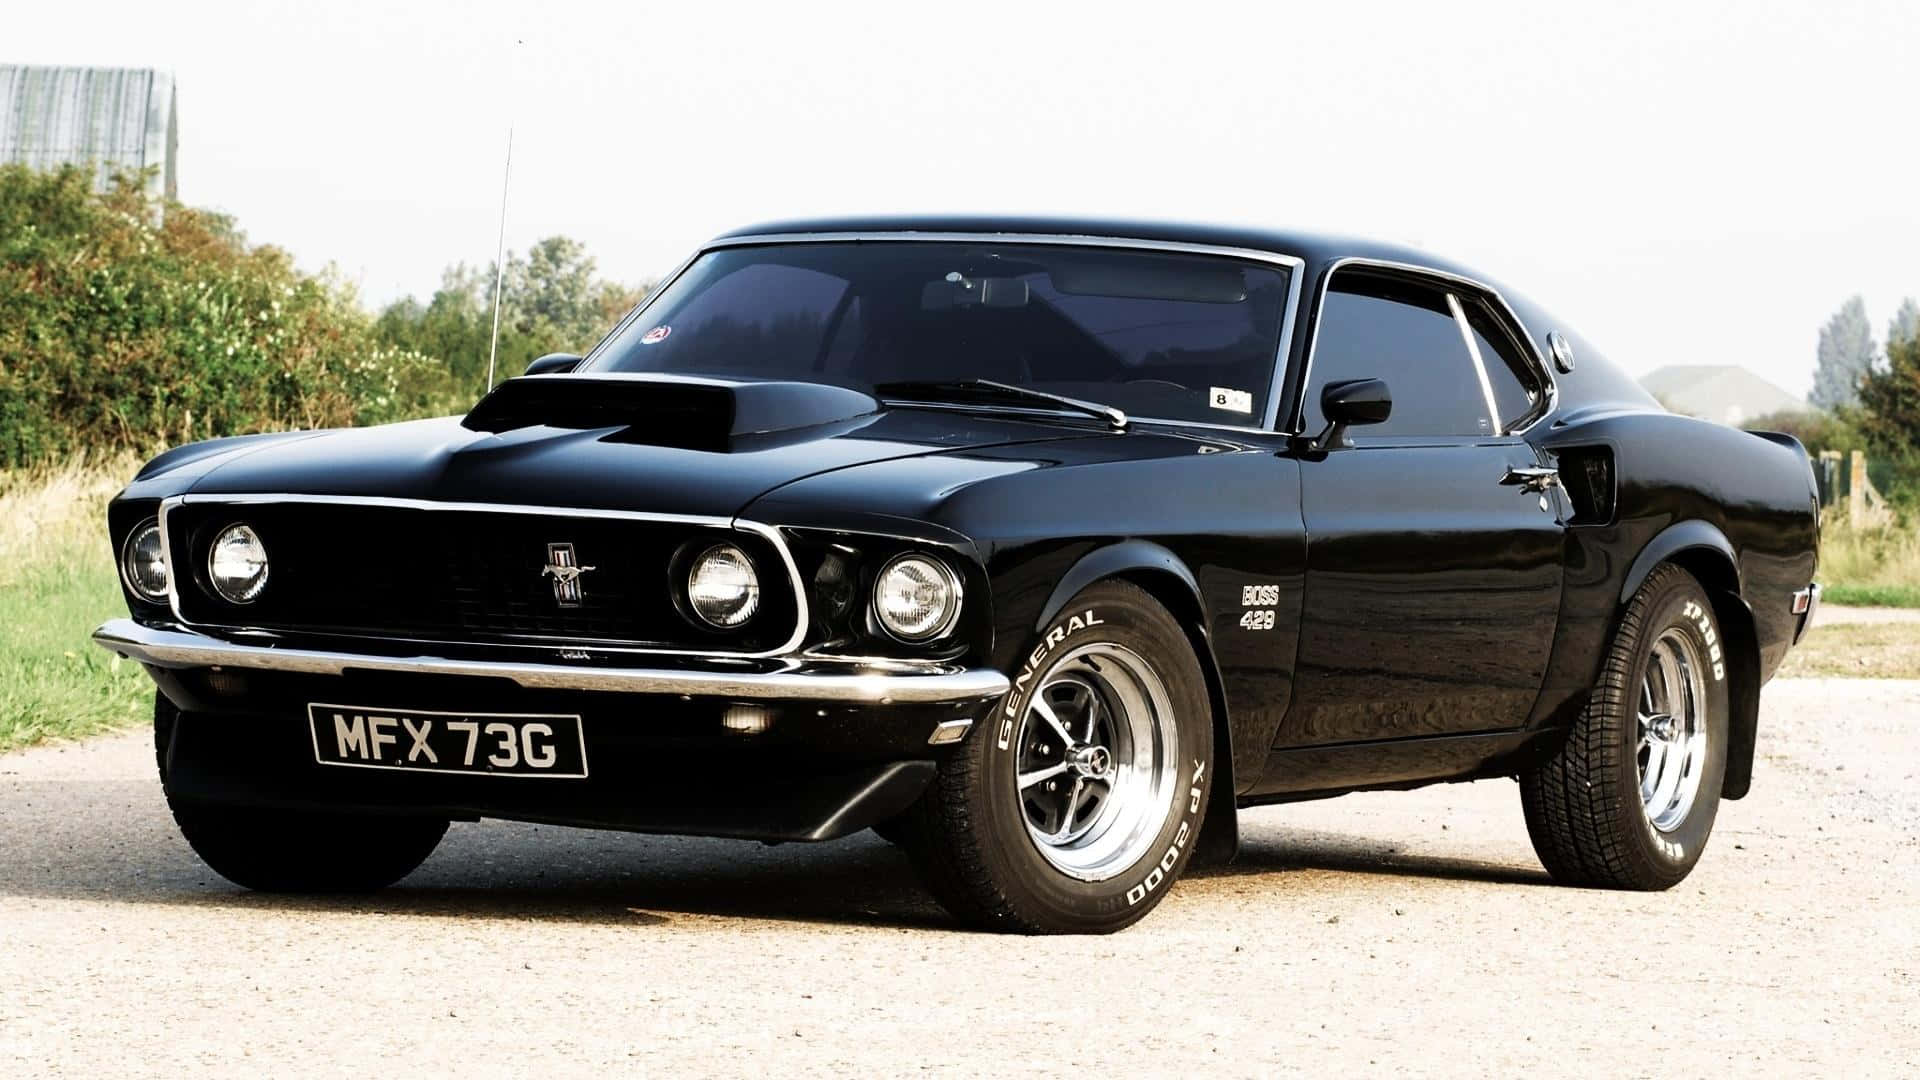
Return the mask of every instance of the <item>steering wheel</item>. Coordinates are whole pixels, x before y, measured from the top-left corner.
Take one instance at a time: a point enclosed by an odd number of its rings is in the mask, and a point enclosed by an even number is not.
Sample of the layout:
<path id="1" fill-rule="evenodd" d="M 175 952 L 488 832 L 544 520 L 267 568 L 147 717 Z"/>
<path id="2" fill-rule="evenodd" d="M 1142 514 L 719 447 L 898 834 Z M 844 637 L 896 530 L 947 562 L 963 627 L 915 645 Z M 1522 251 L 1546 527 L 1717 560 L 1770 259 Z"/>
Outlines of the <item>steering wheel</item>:
<path id="1" fill-rule="evenodd" d="M 1128 379 L 1124 385 L 1157 386 L 1162 386 L 1181 391 L 1186 391 L 1192 388 L 1174 381 L 1160 378 Z"/>

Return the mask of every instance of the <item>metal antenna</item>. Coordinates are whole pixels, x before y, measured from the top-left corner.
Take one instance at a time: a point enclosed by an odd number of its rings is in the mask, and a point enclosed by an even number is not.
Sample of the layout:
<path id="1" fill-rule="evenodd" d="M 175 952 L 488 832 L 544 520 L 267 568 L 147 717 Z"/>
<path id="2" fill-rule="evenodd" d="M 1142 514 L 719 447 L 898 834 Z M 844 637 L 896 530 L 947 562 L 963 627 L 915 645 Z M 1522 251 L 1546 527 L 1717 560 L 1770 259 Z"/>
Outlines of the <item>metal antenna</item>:
<path id="1" fill-rule="evenodd" d="M 492 327 L 489 354 L 488 377 L 488 392 L 492 390 L 495 384 L 496 363 L 504 269 L 504 236 L 511 171 L 511 159 L 513 136 L 513 129 L 510 123 L 508 134 L 496 255 L 496 279 L 493 302 Z"/>
<path id="2" fill-rule="evenodd" d="M 490 393 L 495 384 L 498 339 L 504 270 L 504 234 L 511 175 L 511 163 L 514 129 L 510 119 L 508 128 L 496 254 L 496 279 L 493 300 L 492 328 L 490 340 L 487 389 Z M 523 39 L 516 39 L 510 58 L 508 88 L 511 95 L 515 82 L 512 70 L 518 57 L 518 47 L 524 43 Z"/>

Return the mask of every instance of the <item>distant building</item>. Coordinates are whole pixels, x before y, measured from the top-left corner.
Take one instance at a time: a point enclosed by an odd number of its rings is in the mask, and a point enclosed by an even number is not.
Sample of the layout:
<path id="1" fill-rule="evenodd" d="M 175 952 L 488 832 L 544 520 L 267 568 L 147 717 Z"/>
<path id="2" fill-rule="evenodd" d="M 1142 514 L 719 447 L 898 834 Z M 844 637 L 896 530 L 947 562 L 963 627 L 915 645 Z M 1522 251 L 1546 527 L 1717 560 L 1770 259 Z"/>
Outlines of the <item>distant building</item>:
<path id="1" fill-rule="evenodd" d="M 23 163 L 37 170 L 49 170 L 66 163 L 93 167 L 96 188 L 104 191 L 114 171 L 157 167 L 148 191 L 172 199 L 177 198 L 176 163 L 178 140 L 176 96 L 172 75 L 158 70 L 0 65 L 0 164 Z"/>
<path id="2" fill-rule="evenodd" d="M 1640 379 L 1641 385 L 1671 410 L 1736 426 L 1757 417 L 1780 412 L 1808 412 L 1812 409 L 1804 400 L 1737 365 L 1672 365 L 1657 369 Z"/>

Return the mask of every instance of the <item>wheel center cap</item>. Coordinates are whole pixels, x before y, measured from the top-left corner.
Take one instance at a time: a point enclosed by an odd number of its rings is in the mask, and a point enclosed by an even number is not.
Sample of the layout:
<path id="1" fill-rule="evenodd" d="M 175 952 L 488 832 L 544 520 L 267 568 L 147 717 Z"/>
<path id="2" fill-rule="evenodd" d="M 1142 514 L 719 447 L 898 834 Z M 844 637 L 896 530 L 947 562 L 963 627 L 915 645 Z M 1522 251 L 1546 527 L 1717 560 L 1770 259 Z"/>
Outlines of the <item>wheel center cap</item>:
<path id="1" fill-rule="evenodd" d="M 1663 742 L 1670 742 L 1674 740 L 1677 733 L 1678 724 L 1673 716 L 1665 714 L 1651 716 L 1648 721 L 1649 732 L 1652 737 Z"/>
<path id="2" fill-rule="evenodd" d="M 1112 771 L 1112 759 L 1110 751 L 1105 746 L 1091 745 L 1084 745 L 1070 750 L 1067 756 L 1067 763 L 1079 776 L 1092 779 L 1103 779 Z"/>

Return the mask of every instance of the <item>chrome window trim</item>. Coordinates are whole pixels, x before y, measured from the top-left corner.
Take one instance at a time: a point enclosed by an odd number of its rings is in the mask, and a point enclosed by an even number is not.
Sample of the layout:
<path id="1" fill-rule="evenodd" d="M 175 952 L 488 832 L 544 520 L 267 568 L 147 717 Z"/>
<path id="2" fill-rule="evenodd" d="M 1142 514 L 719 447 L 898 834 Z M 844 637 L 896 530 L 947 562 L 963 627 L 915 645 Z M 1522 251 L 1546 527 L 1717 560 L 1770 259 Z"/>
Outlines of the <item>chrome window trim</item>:
<path id="1" fill-rule="evenodd" d="M 501 641 L 467 642 L 439 639 L 416 639 L 387 635 L 352 634 L 327 636 L 394 642 L 473 645 L 488 648 L 527 648 L 549 650 L 573 647 L 615 654 L 692 656 L 737 659 L 761 659 L 791 654 L 800 648 L 810 621 L 810 609 L 801 576 L 788 544 L 777 528 L 760 522 L 735 517 L 517 504 L 459 502 L 371 496 L 284 494 L 185 494 L 163 499 L 158 512 L 163 546 L 171 553 L 167 522 L 173 510 L 182 505 L 244 505 L 296 503 L 457 512 L 479 512 L 642 521 L 728 529 L 754 533 L 767 539 L 778 553 L 788 575 L 796 605 L 796 625 L 790 637 L 778 647 L 761 651 L 648 647 L 584 643 L 563 638 L 533 642 Z M 169 577 L 169 605 L 178 624 L 191 630 L 281 636 L 289 631 L 239 625 L 192 623 L 181 614 L 178 583 Z"/>
<path id="2" fill-rule="evenodd" d="M 1295 330 L 1305 266 L 1304 258 L 1276 252 L 1237 247 L 1087 234 L 996 232 L 950 232 L 934 230 L 903 230 L 899 231 L 770 233 L 723 237 L 708 242 L 686 260 L 608 333 L 581 363 L 579 371 L 590 369 L 619 331 L 640 318 L 657 297 L 665 293 L 702 255 L 728 248 L 796 243 L 915 242 L 932 243 L 996 243 L 1091 247 L 1215 256 L 1276 265 L 1288 269 L 1288 287 L 1262 424 L 1221 424 L 1128 414 L 1130 422 L 1273 434 L 1285 386 L 1286 364 Z"/>
<path id="3" fill-rule="evenodd" d="M 1445 294 L 1451 314 L 1473 366 L 1482 395 L 1491 433 L 1498 437 L 1505 434 L 1504 426 L 1499 414 L 1484 360 L 1457 294 L 1450 291 Z"/>
<path id="4" fill-rule="evenodd" d="M 1333 260 L 1327 266 L 1315 300 L 1313 326 L 1299 384 L 1300 392 L 1291 426 L 1293 434 L 1304 433 L 1308 390 L 1312 373 L 1312 366 L 1322 326 L 1325 299 L 1337 272 L 1354 266 L 1371 267 L 1432 279 L 1437 282 L 1466 288 L 1498 305 L 1498 311 L 1520 334 L 1527 358 L 1544 381 L 1543 400 L 1530 420 L 1506 433 L 1513 437 L 1523 436 L 1543 420 L 1551 416 L 1557 406 L 1558 388 L 1550 367 L 1540 353 L 1531 331 L 1501 293 L 1490 285 L 1467 276 L 1427 266 L 1372 257 L 1348 256 Z"/>

